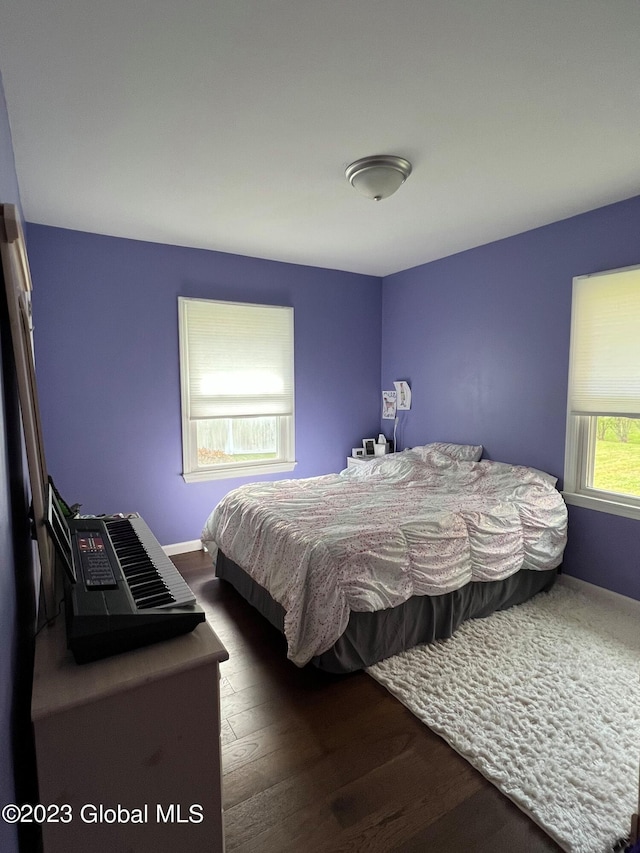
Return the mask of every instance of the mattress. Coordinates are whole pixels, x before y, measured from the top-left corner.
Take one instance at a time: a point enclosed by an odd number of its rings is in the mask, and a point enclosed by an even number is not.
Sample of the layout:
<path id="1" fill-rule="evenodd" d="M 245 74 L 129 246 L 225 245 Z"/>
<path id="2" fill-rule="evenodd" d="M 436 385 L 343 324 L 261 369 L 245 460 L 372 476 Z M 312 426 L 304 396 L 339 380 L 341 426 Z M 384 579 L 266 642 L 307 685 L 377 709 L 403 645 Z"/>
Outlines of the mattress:
<path id="1" fill-rule="evenodd" d="M 320 477 L 245 485 L 230 492 L 213 510 L 202 533 L 203 544 L 212 551 L 218 548 L 246 573 L 284 609 L 283 627 L 291 660 L 300 666 L 329 650 L 344 633 L 352 613 L 392 610 L 413 597 L 446 595 L 469 584 L 502 581 L 520 571 L 545 572 L 555 569 L 561 562 L 566 539 L 567 508 L 555 486 L 556 478 L 535 469 L 489 461 L 470 462 L 457 460 L 427 445 L 333 474 Z"/>

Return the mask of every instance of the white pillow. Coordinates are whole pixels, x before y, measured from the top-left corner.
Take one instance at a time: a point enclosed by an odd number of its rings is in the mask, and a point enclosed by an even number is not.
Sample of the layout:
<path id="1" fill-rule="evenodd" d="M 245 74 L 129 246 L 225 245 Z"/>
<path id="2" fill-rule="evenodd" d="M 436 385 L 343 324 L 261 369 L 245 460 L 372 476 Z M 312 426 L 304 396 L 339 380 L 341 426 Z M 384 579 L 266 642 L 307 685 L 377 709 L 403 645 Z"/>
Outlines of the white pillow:
<path id="1" fill-rule="evenodd" d="M 434 450 L 444 454 L 457 461 L 474 462 L 479 461 L 482 455 L 483 445 L 467 445 L 439 442 L 434 442 L 426 445 L 411 448 L 413 451 L 425 459 L 429 452 Z"/>

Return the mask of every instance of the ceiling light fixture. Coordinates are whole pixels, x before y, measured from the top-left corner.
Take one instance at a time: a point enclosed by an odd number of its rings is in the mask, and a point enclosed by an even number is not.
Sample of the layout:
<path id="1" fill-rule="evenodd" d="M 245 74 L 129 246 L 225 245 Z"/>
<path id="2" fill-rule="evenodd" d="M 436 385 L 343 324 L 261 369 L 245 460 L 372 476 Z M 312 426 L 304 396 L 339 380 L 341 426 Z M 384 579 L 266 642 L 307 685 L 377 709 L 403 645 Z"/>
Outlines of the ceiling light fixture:
<path id="1" fill-rule="evenodd" d="M 375 155 L 360 159 L 350 164 L 345 171 L 346 178 L 360 193 L 373 200 L 378 201 L 388 197 L 397 191 L 411 173 L 412 169 L 411 163 L 404 158 L 393 155 Z"/>

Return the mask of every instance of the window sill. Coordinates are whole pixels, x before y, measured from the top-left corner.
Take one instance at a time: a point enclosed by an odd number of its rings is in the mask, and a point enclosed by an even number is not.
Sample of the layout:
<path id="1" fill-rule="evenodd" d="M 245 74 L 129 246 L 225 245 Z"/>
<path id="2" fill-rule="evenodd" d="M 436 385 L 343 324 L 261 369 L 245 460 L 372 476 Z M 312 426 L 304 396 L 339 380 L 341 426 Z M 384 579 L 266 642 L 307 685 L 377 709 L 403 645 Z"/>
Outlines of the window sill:
<path id="1" fill-rule="evenodd" d="M 566 492 L 562 492 L 562 496 L 567 504 L 625 517 L 633 519 L 640 520 L 640 506 L 625 503 L 584 494 Z"/>
<path id="2" fill-rule="evenodd" d="M 259 465 L 238 465 L 231 467 L 221 467 L 218 469 L 209 469 L 192 472 L 182 473 L 183 479 L 188 483 L 224 479 L 233 479 L 250 476 L 257 476 L 265 474 L 288 472 L 293 470 L 298 462 L 280 462 L 282 461 Z"/>

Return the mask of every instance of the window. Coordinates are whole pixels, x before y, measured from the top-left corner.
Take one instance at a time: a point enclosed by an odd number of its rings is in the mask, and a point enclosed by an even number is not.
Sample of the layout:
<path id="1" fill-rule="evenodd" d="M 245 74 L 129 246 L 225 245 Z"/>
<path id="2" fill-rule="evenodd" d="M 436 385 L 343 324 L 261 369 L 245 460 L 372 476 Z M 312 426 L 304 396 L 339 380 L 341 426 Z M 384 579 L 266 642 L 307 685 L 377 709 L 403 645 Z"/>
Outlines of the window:
<path id="1" fill-rule="evenodd" d="M 184 298 L 179 297 L 179 325 L 183 440 L 183 475 L 186 482 L 288 471 L 295 467 L 294 423 L 293 308 Z"/>
<path id="2" fill-rule="evenodd" d="M 640 519 L 640 266 L 574 278 L 573 292 L 564 493 L 566 502 Z"/>

